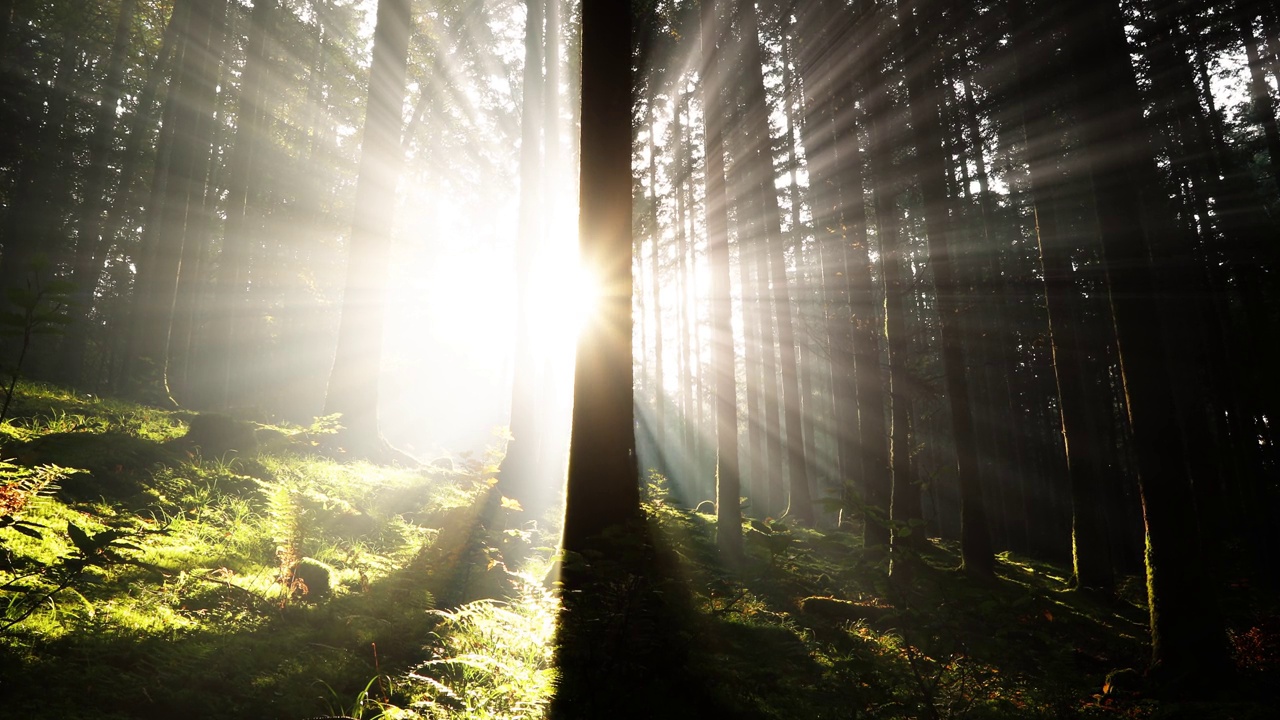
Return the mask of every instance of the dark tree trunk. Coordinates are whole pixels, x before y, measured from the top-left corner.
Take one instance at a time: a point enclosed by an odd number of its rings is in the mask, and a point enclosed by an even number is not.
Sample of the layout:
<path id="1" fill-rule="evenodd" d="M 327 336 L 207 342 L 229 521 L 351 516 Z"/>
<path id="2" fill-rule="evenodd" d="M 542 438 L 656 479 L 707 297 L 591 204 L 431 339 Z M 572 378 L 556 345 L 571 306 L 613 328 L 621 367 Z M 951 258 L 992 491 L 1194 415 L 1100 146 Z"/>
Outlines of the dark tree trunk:
<path id="1" fill-rule="evenodd" d="M 1052 140 L 1054 130 L 1049 108 L 1044 105 L 1044 89 L 1030 93 L 1024 73 L 1027 66 L 1043 67 L 1053 60 L 1045 49 L 1037 49 L 1022 0 L 1009 0 L 1008 13 L 1013 26 L 1012 45 L 1015 61 L 1015 90 L 1019 103 L 1019 118 L 1026 147 L 1031 197 L 1049 320 L 1049 337 L 1058 396 L 1063 448 L 1068 463 L 1073 511 L 1072 536 L 1074 581 L 1077 586 L 1110 591 L 1115 585 L 1104 518 L 1103 482 L 1109 478 L 1098 452 L 1097 428 L 1090 407 L 1097 399 L 1088 387 L 1081 356 L 1083 351 L 1077 326 L 1079 292 L 1071 265 L 1072 242 L 1060 236 L 1052 193 L 1053 173 L 1051 152 L 1058 149 Z"/>
<path id="2" fill-rule="evenodd" d="M 582 335 L 578 345 L 563 545 L 566 550 L 579 551 L 608 528 L 624 524 L 639 514 L 639 484 L 635 450 L 632 351 L 632 245 L 631 110 L 632 104 L 630 7 L 602 0 L 584 0 L 582 7 L 582 84 L 580 234 L 583 265 L 598 278 L 602 289 L 598 312 Z"/>
<path id="3" fill-rule="evenodd" d="M 89 161 L 80 215 L 77 242 L 71 277 L 74 286 L 72 323 L 68 326 L 60 359 L 62 379 L 73 385 L 79 385 L 82 377 L 85 343 L 88 332 L 88 320 L 99 278 L 106 233 L 103 216 L 110 173 L 109 161 L 116 127 L 117 111 L 122 92 L 122 79 L 136 4 L 136 0 L 121 0 L 114 36 L 103 82 L 102 98 L 96 114 L 93 135 L 90 142 Z M 121 184 L 128 180 L 121 177 Z"/>
<path id="4" fill-rule="evenodd" d="M 939 113 L 941 100 L 936 53 L 941 51 L 941 4 L 930 0 L 919 0 L 902 8 L 903 47 L 906 54 L 906 76 L 909 98 L 908 106 L 918 166 L 918 179 L 929 251 L 929 262 L 934 276 L 944 377 L 956 450 L 956 467 L 959 483 L 962 515 L 961 540 L 963 563 L 966 570 L 977 576 L 990 576 L 995 569 L 979 474 L 975 434 L 971 415 L 969 388 L 959 324 L 963 291 L 950 245 L 951 230 L 947 207 L 945 162 Z"/>
<path id="5" fill-rule="evenodd" d="M 1155 202 L 1148 216 L 1161 211 L 1159 188 L 1153 186 L 1154 161 L 1118 9 L 1106 0 L 1091 0 L 1081 7 L 1080 21 L 1071 27 L 1067 38 L 1081 79 L 1082 144 L 1093 175 L 1095 205 L 1104 255 L 1109 297 L 1115 323 L 1125 401 L 1132 434 L 1147 533 L 1146 561 L 1152 642 L 1152 671 L 1169 691 L 1190 694 L 1212 691 L 1228 665 L 1222 621 L 1216 609 L 1212 589 L 1207 588 L 1187 455 L 1178 421 L 1177 389 L 1168 362 L 1163 329 L 1165 306 L 1154 279 L 1153 261 L 1170 268 L 1178 259 L 1160 254 L 1164 249 L 1150 243 L 1139 207 Z"/>

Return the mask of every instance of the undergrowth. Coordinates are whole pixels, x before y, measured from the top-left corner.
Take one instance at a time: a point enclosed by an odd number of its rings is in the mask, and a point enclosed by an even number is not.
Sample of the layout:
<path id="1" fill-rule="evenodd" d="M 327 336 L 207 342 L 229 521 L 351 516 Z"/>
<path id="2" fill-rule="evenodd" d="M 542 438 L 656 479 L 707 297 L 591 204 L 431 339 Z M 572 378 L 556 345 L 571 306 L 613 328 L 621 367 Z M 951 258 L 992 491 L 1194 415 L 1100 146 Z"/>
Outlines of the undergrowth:
<path id="1" fill-rule="evenodd" d="M 1146 612 L 1140 592 L 1108 599 L 1070 590 L 1062 567 L 1002 553 L 995 581 L 978 583 L 953 569 L 960 563 L 956 546 L 933 540 L 891 582 L 884 553 L 865 550 L 854 533 L 816 531 L 776 519 L 743 523 L 746 558 L 732 567 L 719 561 L 713 516 L 677 506 L 656 476 L 645 491 L 645 522 L 553 562 L 554 537 L 525 532 L 517 505 L 495 495 L 497 452 L 409 469 L 340 461 L 323 454 L 336 418 L 321 418 L 307 427 L 267 426 L 223 418 L 206 425 L 228 430 L 213 440 L 188 431 L 197 416 L 73 394 L 51 386 L 23 385 L 0 432 L 0 717 L 114 718 L 347 717 L 374 720 L 469 718 L 891 718 L 1266 718 L 1278 664 L 1274 597 L 1243 587 L 1231 600 L 1233 648 L 1249 687 L 1235 701 L 1192 707 L 1143 699 L 1137 670 L 1147 661 Z M 525 559 L 521 567 L 508 567 L 503 555 Z"/>

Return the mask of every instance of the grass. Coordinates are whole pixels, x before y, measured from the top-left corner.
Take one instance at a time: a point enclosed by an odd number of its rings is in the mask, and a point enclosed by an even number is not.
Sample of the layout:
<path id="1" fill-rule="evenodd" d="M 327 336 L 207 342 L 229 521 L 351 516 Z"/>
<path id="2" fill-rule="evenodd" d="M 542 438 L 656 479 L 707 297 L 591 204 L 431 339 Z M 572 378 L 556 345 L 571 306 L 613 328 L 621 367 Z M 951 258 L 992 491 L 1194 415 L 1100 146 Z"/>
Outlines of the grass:
<path id="1" fill-rule="evenodd" d="M 714 517 L 678 507 L 655 485 L 646 496 L 646 521 L 552 567 L 548 539 L 501 531 L 520 525 L 516 510 L 491 494 L 496 454 L 415 470 L 328 459 L 322 453 L 331 418 L 306 427 L 254 426 L 254 446 L 207 457 L 184 436 L 192 415 L 72 394 L 52 386 L 22 386 L 14 418 L 0 428 L 0 489 L 0 626 L 0 717 L 116 718 L 214 717 L 495 718 L 1081 718 L 1268 717 L 1279 661 L 1274 593 L 1238 583 L 1225 599 L 1243 682 L 1224 691 L 1233 701 L 1196 705 L 1148 700 L 1128 668 L 1143 668 L 1148 652 L 1141 593 L 1105 599 L 1067 589 L 1063 567 L 1002 553 L 995 581 L 979 584 L 956 572 L 958 548 L 935 540 L 919 555 L 909 580 L 889 581 L 884 554 L 865 550 L 855 535 L 761 522 L 744 524 L 747 558 L 738 566 L 724 567 L 714 545 Z M 502 550 L 511 542 L 523 543 L 524 567 L 506 568 Z M 560 571 L 557 593 L 540 582 L 554 567 Z"/>

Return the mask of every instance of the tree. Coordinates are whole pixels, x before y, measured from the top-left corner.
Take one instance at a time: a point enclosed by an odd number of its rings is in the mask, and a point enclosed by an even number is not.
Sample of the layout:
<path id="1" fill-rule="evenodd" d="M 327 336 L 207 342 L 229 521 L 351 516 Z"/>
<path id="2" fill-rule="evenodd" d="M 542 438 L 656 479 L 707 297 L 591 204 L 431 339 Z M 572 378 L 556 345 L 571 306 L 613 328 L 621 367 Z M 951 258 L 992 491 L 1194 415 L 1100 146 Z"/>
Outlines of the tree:
<path id="1" fill-rule="evenodd" d="M 1180 390 L 1174 385 L 1165 342 L 1163 298 L 1154 277 L 1154 261 L 1167 270 L 1186 260 L 1168 255 L 1167 248 L 1153 241 L 1147 223 L 1154 214 L 1165 212 L 1155 178 L 1155 160 L 1129 56 L 1119 9 L 1106 0 L 1089 0 L 1067 37 L 1081 82 L 1082 137 L 1093 181 L 1093 196 L 1105 262 L 1108 295 L 1115 323 L 1126 409 L 1132 432 L 1146 531 L 1146 569 L 1152 643 L 1152 670 L 1167 689 L 1183 693 L 1210 690 L 1228 666 L 1224 632 L 1211 589 L 1206 587 L 1192 486 L 1176 401 Z M 1135 209 L 1155 203 L 1147 217 Z"/>
<path id="2" fill-rule="evenodd" d="M 544 137 L 555 131 L 554 125 L 549 125 L 544 105 L 544 95 L 554 91 L 544 79 L 544 10 L 547 0 L 527 0 L 526 5 L 525 49 L 522 96 L 520 156 L 520 193 L 516 256 L 517 311 L 515 365 L 511 405 L 511 438 L 501 465 L 499 477 L 503 492 L 516 500 L 536 518 L 551 495 L 549 486 L 552 479 L 540 471 L 547 466 L 542 460 L 546 432 L 538 415 L 540 363 L 532 351 L 535 331 L 533 313 L 534 269 L 543 246 L 541 208 L 543 204 L 541 189 L 546 178 L 543 168 L 547 154 L 544 150 Z M 555 62 L 548 60 L 545 64 L 549 67 Z"/>
<path id="3" fill-rule="evenodd" d="M 702 101 L 706 123 L 704 135 L 705 153 L 707 260 L 711 277 L 710 297 L 711 311 L 711 369 L 715 414 L 717 544 L 723 556 L 733 562 L 742 555 L 741 509 L 739 499 L 741 494 L 737 420 L 738 412 L 731 315 L 727 204 L 728 200 L 725 179 L 724 127 L 718 116 L 704 110 L 719 106 L 721 84 L 724 74 L 717 52 L 722 36 L 721 8 L 717 0 L 704 0 L 701 5 L 700 27 L 701 55 L 705 59 L 706 77 L 701 79 Z"/>
<path id="4" fill-rule="evenodd" d="M 632 234 L 631 121 L 632 99 L 631 64 L 631 16 L 628 4 L 599 0 L 584 0 L 582 7 L 581 94 L 582 98 L 579 221 L 580 249 L 584 267 L 598 279 L 600 290 L 598 309 L 578 341 L 563 543 L 566 550 L 578 551 L 609 528 L 625 524 L 639 513 L 639 482 L 635 446 L 632 353 Z"/>
<path id="5" fill-rule="evenodd" d="M 1059 400 L 1063 447 L 1070 477 L 1073 509 L 1072 554 L 1076 585 L 1109 591 L 1114 585 L 1113 570 L 1103 523 L 1103 504 L 1100 485 L 1107 473 L 1098 452 L 1096 417 L 1090 410 L 1097 396 L 1089 391 L 1082 365 L 1078 302 L 1079 292 L 1073 276 L 1070 253 L 1071 243 L 1062 237 L 1052 192 L 1053 128 L 1045 93 L 1029 92 L 1028 68 L 1046 68 L 1053 59 L 1048 48 L 1034 48 L 1035 37 L 1023 0 L 1010 0 L 1007 7 L 1012 25 L 1012 50 L 1014 54 L 1015 90 L 1019 100 L 1019 119 L 1028 151 L 1027 161 L 1037 240 L 1044 282 L 1052 359 Z"/>
<path id="6" fill-rule="evenodd" d="M 167 386 L 174 312 L 183 271 L 184 247 L 196 241 L 196 228 L 202 221 L 213 133 L 212 117 L 216 100 L 218 68 L 223 58 L 219 52 L 225 27 L 227 4 L 225 0 L 215 3 L 192 2 L 185 12 L 180 56 L 167 98 L 164 151 L 158 150 L 144 243 L 139 259 L 129 343 L 131 354 L 142 361 L 131 364 L 125 374 L 138 386 L 173 401 Z M 193 268 L 187 267 L 188 281 Z"/>
<path id="7" fill-rule="evenodd" d="M 364 134 L 337 347 L 325 403 L 326 414 L 341 413 L 349 446 L 358 452 L 385 457 L 389 450 L 378 429 L 378 387 L 386 296 L 385 279 L 388 271 L 395 192 L 402 161 L 401 133 L 409 39 L 412 27 L 409 0 L 378 0 Z"/>
<path id="8" fill-rule="evenodd" d="M 249 372 L 246 306 L 246 279 L 250 248 L 260 206 L 256 197 L 263 178 L 260 167 L 265 149 L 263 136 L 269 98 L 265 92 L 268 36 L 272 31 L 276 0 L 255 0 L 251 14 L 246 49 L 246 59 L 241 81 L 239 119 L 234 143 L 228 163 L 228 199 L 222 246 L 214 282 L 209 335 L 212 364 L 212 394 L 215 405 L 225 408 L 241 405 L 248 396 L 245 375 Z"/>
<path id="9" fill-rule="evenodd" d="M 137 0 L 121 0 L 114 36 L 103 82 L 103 88 L 90 147 L 90 165 L 81 209 L 72 279 L 76 287 L 74 301 L 77 311 L 69 335 L 75 338 L 64 342 L 63 377 L 74 385 L 80 382 L 87 329 L 84 325 L 87 321 L 100 274 L 106 227 L 103 217 L 109 177 L 109 162 L 121 95 L 124 69 Z"/>
<path id="10" fill-rule="evenodd" d="M 909 114 L 913 135 L 920 192 L 929 251 L 929 264 L 934 276 L 944 377 L 955 443 L 956 467 L 960 490 L 962 519 L 962 554 L 965 570 L 977 576 L 991 576 L 994 564 L 980 481 L 975 437 L 969 399 L 970 394 L 959 322 L 962 287 L 956 266 L 958 261 L 951 244 L 951 221 L 948 214 L 942 135 L 939 115 L 941 102 L 937 53 L 941 51 L 942 4 L 931 0 L 918 0 L 901 7 L 902 45 L 905 55 Z"/>
<path id="11" fill-rule="evenodd" d="M 756 195 L 760 223 L 763 229 L 762 276 L 759 286 L 771 288 L 770 296 L 774 303 L 781 370 L 781 389 L 786 438 L 779 437 L 782 453 L 787 459 L 787 473 L 791 493 L 788 505 L 797 518 L 812 523 L 813 516 L 802 432 L 801 407 L 791 301 L 780 218 L 781 214 L 774 182 L 773 144 L 767 120 L 768 109 L 763 76 L 764 59 L 760 47 L 757 11 L 753 3 L 739 3 L 739 16 L 743 23 L 743 75 L 746 93 L 745 122 L 750 142 L 747 159 L 748 191 Z M 777 459 L 776 482 L 781 485 L 781 456 Z M 770 510 L 781 512 L 783 503 L 773 502 Z"/>

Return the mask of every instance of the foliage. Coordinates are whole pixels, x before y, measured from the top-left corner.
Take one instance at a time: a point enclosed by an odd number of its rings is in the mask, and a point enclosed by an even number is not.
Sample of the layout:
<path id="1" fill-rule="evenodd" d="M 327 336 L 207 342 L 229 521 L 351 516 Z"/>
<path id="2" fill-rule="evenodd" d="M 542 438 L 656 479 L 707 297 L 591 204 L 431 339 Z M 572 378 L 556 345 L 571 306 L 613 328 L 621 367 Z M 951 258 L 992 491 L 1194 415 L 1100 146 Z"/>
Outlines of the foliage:
<path id="1" fill-rule="evenodd" d="M 46 527 L 39 523 L 24 519 L 18 515 L 35 500 L 52 494 L 56 487 L 56 481 L 77 470 L 70 470 L 53 465 L 46 465 L 33 468 L 24 467 L 0 460 L 0 530 L 8 529 L 36 540 L 44 538 L 41 532 Z M 13 568 L 10 554 L 0 534 L 0 567 Z"/>
<path id="2" fill-rule="evenodd" d="M 418 562 L 440 532 L 429 524 L 451 508 L 473 505 L 485 483 L 467 470 L 434 473 L 333 461 L 297 451 L 311 447 L 306 437 L 325 428 L 280 428 L 280 433 L 299 438 L 248 457 L 216 458 L 171 453 L 165 463 L 134 468 L 140 491 L 127 499 L 73 500 L 55 489 L 59 481 L 88 475 L 47 464 L 30 467 L 17 462 L 4 464 L 4 525 L 0 532 L 7 562 L 0 568 L 1 599 L 8 602 L 0 644 L 0 668 L 15 691 L 7 696 L 3 714 L 36 712 L 67 717 L 150 717 L 180 713 L 194 717 L 236 717 L 265 708 L 282 717 L 306 717 L 337 709 L 356 715 L 351 698 L 372 718 L 369 701 L 410 703 L 414 696 L 399 678 L 428 657 L 424 646 L 443 617 L 433 614 L 434 594 Z M 72 439 L 127 438 L 143 447 L 162 449 L 186 427 L 181 414 L 74 394 L 51 386 L 33 385 L 37 392 L 18 403 L 19 419 L 4 425 L 4 439 L 21 449 L 43 446 L 52 454 L 80 451 Z M 319 583 L 307 579 L 307 594 L 292 579 L 297 568 L 324 568 L 331 591 L 316 593 Z M 385 717 L 413 716 L 388 705 Z M 296 560 L 288 569 L 282 559 L 292 553 Z"/>
<path id="3" fill-rule="evenodd" d="M 1232 704 L 1186 707 L 1144 699 L 1135 672 L 1146 655 L 1143 597 L 1112 601 L 1068 589 L 1066 569 L 1014 554 L 1000 555 L 996 580 L 982 584 L 952 570 L 959 560 L 953 543 L 929 542 L 916 558 L 909 581 L 887 579 L 884 553 L 865 553 L 857 536 L 771 521 L 745 523 L 747 558 L 734 569 L 721 565 L 714 539 L 714 518 L 679 508 L 659 475 L 646 491 L 647 524 L 619 532 L 551 567 L 539 550 L 529 550 L 524 573 L 503 570 L 501 504 L 490 488 L 495 457 L 418 470 L 336 462 L 304 451 L 304 441 L 259 449 L 257 456 L 215 459 L 192 455 L 139 470 L 145 490 L 131 501 L 71 502 L 53 488 L 78 473 L 48 464 L 2 464 L 5 563 L 0 572 L 7 609 L 0 641 L 0 669 L 13 689 L 3 705 L 5 714 L 107 718 L 272 716 L 298 718 L 326 713 L 357 718 L 540 718 L 564 697 L 614 705 L 610 717 L 863 718 L 1142 718 L 1183 711 L 1198 716 L 1264 717 L 1265 698 L 1238 692 Z M 157 446 L 183 422 L 174 414 L 34 386 L 51 412 L 38 416 L 24 403 L 18 422 L 4 425 L 7 439 L 124 434 Z M 1259 688 L 1275 676 L 1274 613 L 1261 593 L 1242 587 L 1233 642 L 1238 661 Z M 324 568 L 329 594 L 294 583 L 306 568 Z M 448 553 L 461 567 L 443 574 L 435 564 Z M 465 603 L 438 608 L 438 598 L 467 596 Z M 536 579 L 559 572 L 555 593 Z M 502 583 L 476 582 L 497 572 Z M 491 589 L 508 595 L 473 599 Z M 445 583 L 467 583 L 463 594 Z"/>
<path id="4" fill-rule="evenodd" d="M 8 385 L 4 388 L 5 400 L 0 409 L 0 423 L 7 416 L 18 380 L 33 339 L 38 336 L 60 334 L 70 321 L 65 311 L 73 288 L 68 280 L 41 278 L 48 261 L 37 260 L 28 274 L 27 286 L 10 288 L 7 299 L 12 309 L 0 315 L 0 333 L 20 337 L 20 347 L 18 356 L 9 372 L 10 378 Z"/>
<path id="5" fill-rule="evenodd" d="M 534 718 L 543 716 L 554 689 L 556 674 L 553 664 L 553 639 L 558 602 L 548 590 L 526 577 L 521 584 L 519 595 L 511 602 L 478 600 L 451 611 L 434 611 L 444 620 L 435 633 L 438 639 L 433 658 L 421 664 L 408 677 L 416 696 L 411 707 L 425 718 Z"/>

